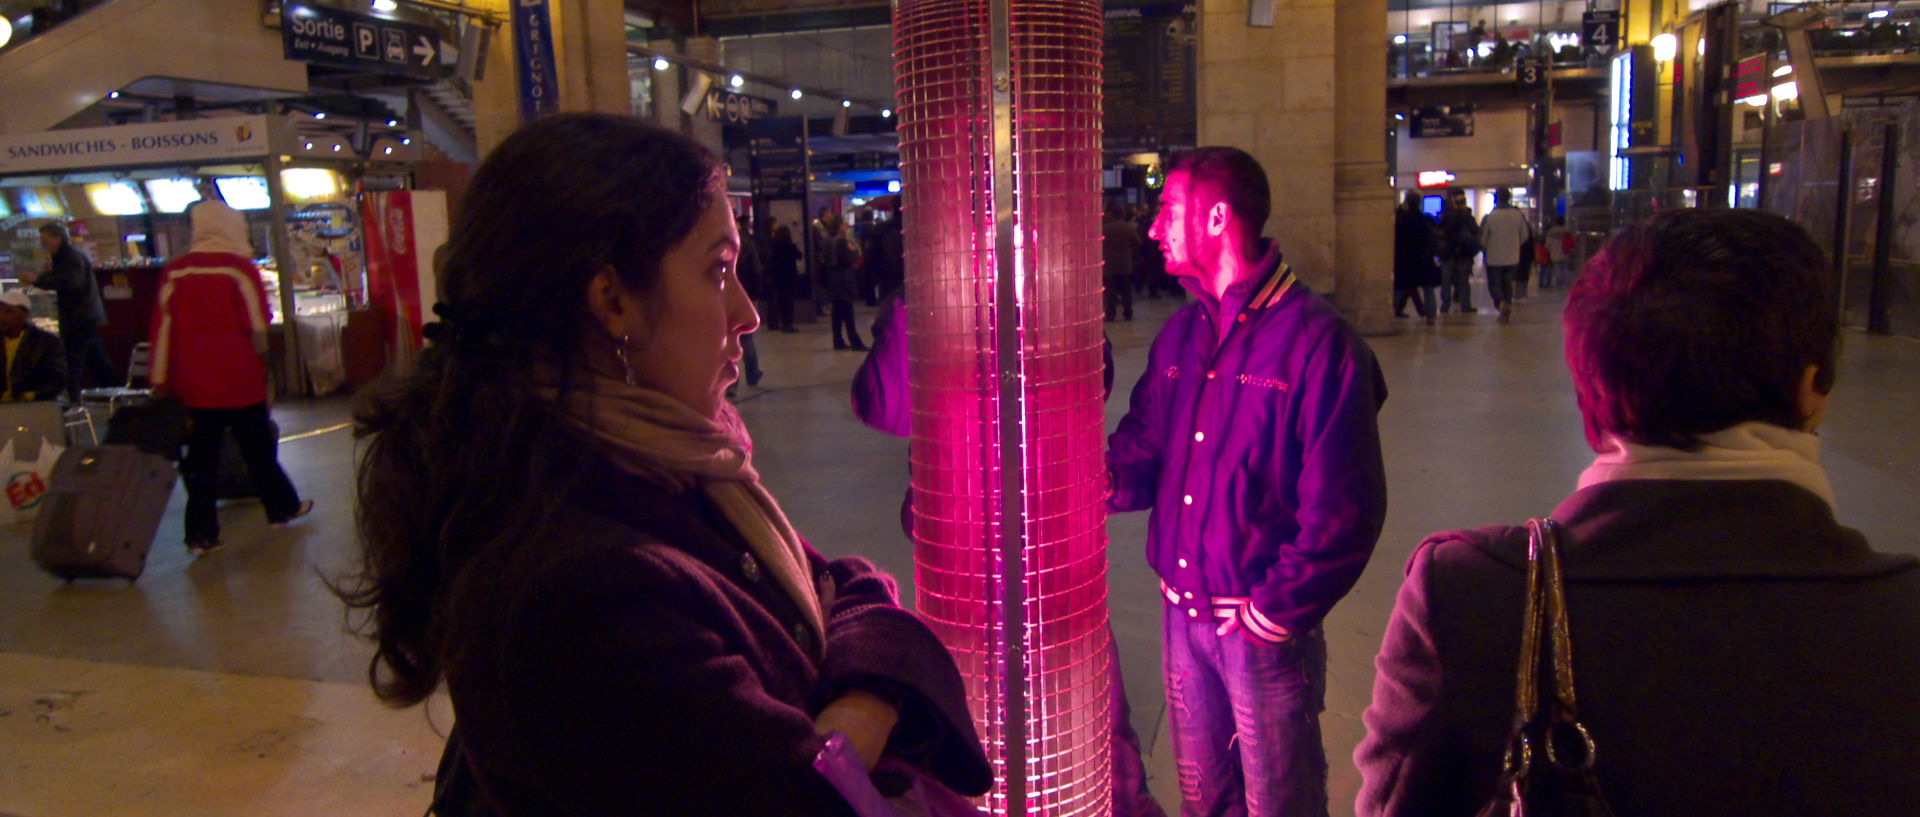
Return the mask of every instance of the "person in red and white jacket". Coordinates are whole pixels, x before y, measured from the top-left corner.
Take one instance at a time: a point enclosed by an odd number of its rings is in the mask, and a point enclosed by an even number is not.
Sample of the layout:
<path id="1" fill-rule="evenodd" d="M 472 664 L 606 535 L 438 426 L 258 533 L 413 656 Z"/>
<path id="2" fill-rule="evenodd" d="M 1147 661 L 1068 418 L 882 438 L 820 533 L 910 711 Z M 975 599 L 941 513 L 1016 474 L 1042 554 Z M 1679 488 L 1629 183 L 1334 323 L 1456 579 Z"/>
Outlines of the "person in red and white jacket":
<path id="1" fill-rule="evenodd" d="M 193 422 L 183 469 L 188 495 L 185 524 L 187 546 L 196 556 L 221 548 L 215 503 L 221 445 L 231 428 L 270 523 L 279 527 L 312 511 L 312 501 L 303 501 L 277 461 L 275 434 L 270 419 L 264 357 L 269 310 L 258 270 L 252 263 L 244 217 L 224 203 L 210 199 L 196 204 L 190 214 L 193 236 L 189 251 L 166 265 L 153 321 L 151 382 L 156 392 L 173 396 L 188 410 Z"/>

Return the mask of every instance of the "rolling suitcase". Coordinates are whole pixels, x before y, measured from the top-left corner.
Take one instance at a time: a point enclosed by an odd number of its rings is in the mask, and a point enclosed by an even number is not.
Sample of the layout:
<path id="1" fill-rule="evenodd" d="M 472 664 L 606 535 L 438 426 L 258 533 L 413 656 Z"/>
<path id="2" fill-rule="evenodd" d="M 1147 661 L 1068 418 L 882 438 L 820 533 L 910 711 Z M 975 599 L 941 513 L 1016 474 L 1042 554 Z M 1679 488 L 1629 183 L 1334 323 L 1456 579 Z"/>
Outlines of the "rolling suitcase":
<path id="1" fill-rule="evenodd" d="M 117 577 L 135 580 L 142 574 L 148 554 L 172 492 L 178 474 L 170 460 L 123 444 L 70 449 L 61 456 L 50 477 L 48 492 L 34 526 L 31 553 L 36 563 L 52 574 L 67 580 L 90 577 Z"/>

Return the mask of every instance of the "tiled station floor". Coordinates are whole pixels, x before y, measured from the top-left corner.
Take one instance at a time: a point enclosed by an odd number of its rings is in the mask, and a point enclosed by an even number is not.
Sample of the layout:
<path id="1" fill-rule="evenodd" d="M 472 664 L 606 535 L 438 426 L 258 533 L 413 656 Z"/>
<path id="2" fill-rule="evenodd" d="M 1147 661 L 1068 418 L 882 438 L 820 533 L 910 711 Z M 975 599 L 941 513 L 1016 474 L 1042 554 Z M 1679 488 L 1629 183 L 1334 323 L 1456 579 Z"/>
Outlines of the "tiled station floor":
<path id="1" fill-rule="evenodd" d="M 256 504 L 235 504 L 222 511 L 227 550 L 195 561 L 180 543 L 184 490 L 177 490 L 142 580 L 62 583 L 39 572 L 27 559 L 29 525 L 0 529 L 0 817 L 73 817 L 99 815 L 416 815 L 424 809 L 441 738 L 452 716 L 444 700 L 400 712 L 378 705 L 364 684 L 368 647 L 346 633 L 343 610 L 321 583 L 351 557 L 354 440 L 345 429 L 349 398 L 279 405 L 282 463 L 318 510 L 288 530 L 269 531 Z M 1358 779 L 1349 762 L 1372 681 L 1372 659 L 1410 548 L 1430 530 L 1521 519 L 1553 508 L 1589 458 L 1561 357 L 1557 293 L 1520 304 L 1512 326 L 1498 327 L 1492 315 L 1446 316 L 1437 329 L 1405 322 L 1399 335 L 1372 339 L 1392 392 L 1381 419 L 1391 487 L 1385 535 L 1364 578 L 1327 621 L 1331 658 L 1326 734 L 1335 815 L 1349 813 Z M 757 466 L 800 530 L 829 555 L 860 552 L 910 581 L 911 549 L 898 530 L 898 503 L 904 489 L 906 442 L 861 427 L 848 409 L 847 386 L 861 355 L 831 350 L 823 322 L 792 335 L 761 334 L 765 381 L 740 393 L 740 407 L 756 437 Z M 1842 517 L 1882 549 L 1920 553 L 1920 343 L 1848 333 L 1838 390 L 1823 437 Z M 1112 613 L 1137 729 L 1148 743 L 1151 787 L 1171 807 L 1176 799 L 1161 698 L 1157 638 L 1159 602 L 1142 554 L 1146 514 L 1129 514 L 1110 522 Z M 1170 300 L 1142 300 L 1137 321 L 1109 324 L 1120 372 L 1108 422 L 1118 422 L 1155 330 L 1175 306 Z"/>

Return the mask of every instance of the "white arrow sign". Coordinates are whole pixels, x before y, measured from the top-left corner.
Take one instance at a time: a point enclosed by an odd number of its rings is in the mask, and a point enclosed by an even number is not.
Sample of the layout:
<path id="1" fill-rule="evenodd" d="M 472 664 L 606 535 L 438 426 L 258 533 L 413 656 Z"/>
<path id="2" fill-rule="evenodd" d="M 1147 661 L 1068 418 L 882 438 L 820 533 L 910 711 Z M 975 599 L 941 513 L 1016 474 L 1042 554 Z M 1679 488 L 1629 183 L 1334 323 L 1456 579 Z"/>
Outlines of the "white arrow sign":
<path id="1" fill-rule="evenodd" d="M 417 41 L 411 50 L 414 54 L 419 56 L 422 67 L 430 67 L 435 51 L 431 42 L 424 36 L 417 35 Z"/>

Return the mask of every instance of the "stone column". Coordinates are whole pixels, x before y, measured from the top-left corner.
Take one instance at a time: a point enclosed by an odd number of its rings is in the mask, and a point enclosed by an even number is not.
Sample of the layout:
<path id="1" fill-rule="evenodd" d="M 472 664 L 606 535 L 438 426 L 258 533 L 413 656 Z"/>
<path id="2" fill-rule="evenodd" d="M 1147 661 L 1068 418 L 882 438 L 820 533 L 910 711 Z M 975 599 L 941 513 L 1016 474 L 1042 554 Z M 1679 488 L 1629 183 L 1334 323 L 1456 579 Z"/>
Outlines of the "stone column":
<path id="1" fill-rule="evenodd" d="M 1386 183 L 1384 153 L 1385 62 L 1385 0 L 1273 0 L 1273 27 L 1249 26 L 1248 0 L 1202 0 L 1199 17 L 1198 94 L 1199 144 L 1238 146 L 1253 155 L 1267 171 L 1273 195 L 1272 215 L 1264 234 L 1276 239 L 1294 271 L 1314 290 L 1329 294 L 1362 332 L 1390 332 L 1391 192 Z M 1375 295 L 1383 316 L 1373 316 Z"/>
<path id="2" fill-rule="evenodd" d="M 630 88 L 626 64 L 624 8 L 621 0 L 549 0 L 553 24 L 561 105 L 563 111 L 593 111 L 622 114 L 632 113 Z"/>
<path id="3" fill-rule="evenodd" d="M 482 80 L 472 83 L 472 101 L 475 117 L 475 153 L 482 159 L 519 126 L 519 98 L 517 86 L 517 60 L 511 22 L 504 22 L 492 32 Z"/>
<path id="4" fill-rule="evenodd" d="M 1391 311 L 1394 226 L 1393 222 L 1394 190 L 1389 184 L 1385 150 L 1387 128 L 1385 122 L 1386 72 L 1380 58 L 1386 46 L 1386 0 L 1340 0 L 1335 16 L 1336 138 L 1335 160 L 1335 303 L 1362 334 L 1389 334 L 1396 330 Z"/>

